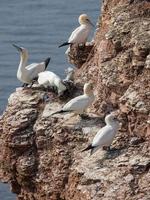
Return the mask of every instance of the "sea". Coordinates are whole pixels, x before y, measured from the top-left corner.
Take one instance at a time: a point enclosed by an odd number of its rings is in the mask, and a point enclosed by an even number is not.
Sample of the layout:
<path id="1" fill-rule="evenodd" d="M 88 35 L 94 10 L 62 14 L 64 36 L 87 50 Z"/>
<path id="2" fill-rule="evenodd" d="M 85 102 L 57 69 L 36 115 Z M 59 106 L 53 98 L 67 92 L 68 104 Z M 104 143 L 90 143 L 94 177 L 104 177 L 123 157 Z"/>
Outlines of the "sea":
<path id="1" fill-rule="evenodd" d="M 58 48 L 58 46 L 64 42 L 66 42 L 70 34 L 78 25 L 78 16 L 83 13 L 88 14 L 95 25 L 99 16 L 100 6 L 100 1 L 96 0 L 27 0 L 23 1 L 19 0 L 0 0 L 0 116 L 3 112 L 7 104 L 9 95 L 16 90 L 16 87 L 20 87 L 22 84 L 16 79 L 16 74 L 20 59 L 20 56 L 16 49 L 11 45 L 14 44 L 27 48 L 29 52 L 29 59 L 28 63 L 39 62 L 44 61 L 47 57 L 51 57 L 51 61 L 47 69 L 54 72 L 64 78 L 65 75 L 64 70 L 70 66 L 64 53 L 67 47 Z M 0 200 L 15 200 L 16 196 L 10 192 L 9 185 L 0 183 Z M 91 35 L 91 39 L 94 33 L 94 29 Z"/>

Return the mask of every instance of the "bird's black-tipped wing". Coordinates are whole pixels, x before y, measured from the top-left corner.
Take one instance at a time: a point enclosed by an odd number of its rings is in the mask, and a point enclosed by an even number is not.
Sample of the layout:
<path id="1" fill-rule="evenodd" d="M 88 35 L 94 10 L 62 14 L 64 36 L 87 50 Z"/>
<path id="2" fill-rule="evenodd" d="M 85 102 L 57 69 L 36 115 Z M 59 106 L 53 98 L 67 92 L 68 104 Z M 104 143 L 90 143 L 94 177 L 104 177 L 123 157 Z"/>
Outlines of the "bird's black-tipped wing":
<path id="1" fill-rule="evenodd" d="M 73 43 L 66 42 L 62 44 L 59 46 L 59 48 L 65 46 L 72 44 Z"/>
<path id="2" fill-rule="evenodd" d="M 91 143 L 90 145 L 88 145 L 84 150 L 83 148 L 82 152 L 87 151 L 94 148 Z"/>
<path id="3" fill-rule="evenodd" d="M 66 110 L 60 110 L 58 111 L 57 111 L 51 114 L 51 116 L 57 114 L 70 112 L 73 112 L 69 110 L 68 111 Z"/>
<path id="4" fill-rule="evenodd" d="M 93 147 L 91 143 L 90 145 L 88 145 L 84 150 L 83 148 L 82 152 L 86 151 L 91 150 L 90 154 L 91 156 L 94 152 L 95 147 L 94 146 Z"/>
<path id="5" fill-rule="evenodd" d="M 48 58 L 44 61 L 45 65 L 45 70 L 46 70 L 51 58 L 50 57 Z"/>

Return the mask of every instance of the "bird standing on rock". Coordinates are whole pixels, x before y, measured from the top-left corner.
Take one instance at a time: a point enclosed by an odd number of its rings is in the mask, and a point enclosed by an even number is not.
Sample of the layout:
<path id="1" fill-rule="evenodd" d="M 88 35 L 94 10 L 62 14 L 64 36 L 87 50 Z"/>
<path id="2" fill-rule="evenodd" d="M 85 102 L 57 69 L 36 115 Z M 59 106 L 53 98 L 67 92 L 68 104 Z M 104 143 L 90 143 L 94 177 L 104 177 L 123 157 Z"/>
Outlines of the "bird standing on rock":
<path id="1" fill-rule="evenodd" d="M 93 102 L 95 97 L 94 96 L 93 89 L 93 85 L 90 83 L 85 83 L 84 86 L 84 94 L 79 96 L 72 99 L 66 104 L 64 105 L 62 109 L 52 114 L 52 115 L 60 113 L 74 112 L 73 113 L 81 115 L 82 118 L 82 115 L 86 110 Z"/>
<path id="2" fill-rule="evenodd" d="M 92 150 L 91 151 L 91 155 L 96 152 L 99 148 L 106 147 L 110 147 L 111 144 L 118 130 L 119 126 L 119 122 L 115 115 L 112 113 L 110 114 L 105 117 L 105 121 L 106 125 L 98 131 L 94 138 L 92 142 L 88 147 L 83 150 L 84 151 Z"/>
<path id="3" fill-rule="evenodd" d="M 31 84 L 31 86 L 38 77 L 38 73 L 39 73 L 46 70 L 47 67 L 50 61 L 50 58 L 47 58 L 44 62 L 38 63 L 33 63 L 29 65 L 27 65 L 28 57 L 28 50 L 22 47 L 16 46 L 18 45 L 13 44 L 13 46 L 20 52 L 21 60 L 20 58 L 20 63 L 18 68 L 17 75 L 18 81 L 19 79 L 22 83 L 23 81 L 23 87 L 27 86 L 27 85 Z"/>
<path id="4" fill-rule="evenodd" d="M 88 38 L 91 31 L 92 27 L 94 27 L 93 23 L 90 21 L 89 17 L 85 14 L 81 14 L 79 17 L 78 21 L 79 21 L 80 26 L 74 30 L 71 34 L 71 35 L 68 40 L 68 41 L 59 46 L 60 47 L 68 45 L 73 45 L 78 46 L 80 44 L 84 44 L 84 46 Z M 68 54 L 70 50 L 70 46 L 65 53 L 66 54 Z"/>
<path id="5" fill-rule="evenodd" d="M 54 88 L 55 91 L 55 87 L 56 88 L 58 95 L 62 95 L 65 90 L 67 89 L 64 83 L 59 76 L 54 73 L 50 71 L 43 71 L 45 72 L 40 72 L 38 75 L 38 80 L 37 80 L 39 84 L 39 85 L 43 85 L 45 88 L 50 87 Z"/>

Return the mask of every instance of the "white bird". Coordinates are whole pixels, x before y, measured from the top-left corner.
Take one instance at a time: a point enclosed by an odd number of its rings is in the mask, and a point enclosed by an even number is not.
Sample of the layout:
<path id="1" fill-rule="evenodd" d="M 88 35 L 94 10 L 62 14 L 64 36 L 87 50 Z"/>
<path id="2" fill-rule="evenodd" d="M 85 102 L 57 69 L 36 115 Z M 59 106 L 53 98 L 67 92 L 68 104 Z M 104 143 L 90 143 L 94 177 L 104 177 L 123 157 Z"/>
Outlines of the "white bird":
<path id="1" fill-rule="evenodd" d="M 84 151 L 91 150 L 91 155 L 96 152 L 99 148 L 106 147 L 110 147 L 111 144 L 118 130 L 119 126 L 119 122 L 115 115 L 111 113 L 112 114 L 110 114 L 105 117 L 105 121 L 106 125 L 98 131 L 94 138 L 92 142 L 88 147 L 81 151 Z"/>
<path id="2" fill-rule="evenodd" d="M 38 80 L 37 80 L 39 84 L 39 85 L 43 85 L 45 88 L 50 87 L 57 88 L 58 94 L 59 95 L 63 94 L 63 92 L 67 89 L 65 85 L 59 76 L 54 73 L 50 71 L 43 71 L 45 72 L 40 72 L 38 75 Z"/>
<path id="3" fill-rule="evenodd" d="M 68 45 L 73 45 L 78 46 L 80 44 L 85 44 L 88 38 L 92 28 L 92 26 L 94 27 L 93 23 L 90 21 L 89 17 L 85 14 L 81 14 L 78 19 L 80 26 L 74 30 L 71 34 L 71 35 L 68 40 L 68 41 L 59 46 L 60 47 Z M 70 46 L 65 53 L 68 54 L 70 50 Z"/>
<path id="4" fill-rule="evenodd" d="M 65 70 L 66 75 L 67 75 L 65 79 L 63 80 L 65 81 L 69 81 L 67 82 L 72 81 L 73 83 L 74 78 L 74 74 L 75 72 L 73 68 L 69 67 Z"/>
<path id="5" fill-rule="evenodd" d="M 52 114 L 53 115 L 59 113 L 72 112 L 76 114 L 80 114 L 79 115 L 83 114 L 86 110 L 92 103 L 94 100 L 93 86 L 91 83 L 85 83 L 84 88 L 84 94 L 79 96 L 72 99 L 66 104 L 64 105 L 62 109 Z"/>
<path id="6" fill-rule="evenodd" d="M 22 83 L 23 81 L 23 86 L 27 86 L 29 84 L 33 84 L 33 81 L 37 79 L 38 75 L 38 73 L 42 72 L 43 70 L 44 72 L 47 67 L 50 61 L 50 58 L 47 58 L 44 62 L 38 63 L 33 63 L 29 65 L 27 65 L 28 57 L 28 50 L 22 47 L 18 47 L 17 45 L 13 44 L 13 45 L 20 53 L 20 63 L 18 68 L 17 75 L 18 81 L 19 79 Z"/>

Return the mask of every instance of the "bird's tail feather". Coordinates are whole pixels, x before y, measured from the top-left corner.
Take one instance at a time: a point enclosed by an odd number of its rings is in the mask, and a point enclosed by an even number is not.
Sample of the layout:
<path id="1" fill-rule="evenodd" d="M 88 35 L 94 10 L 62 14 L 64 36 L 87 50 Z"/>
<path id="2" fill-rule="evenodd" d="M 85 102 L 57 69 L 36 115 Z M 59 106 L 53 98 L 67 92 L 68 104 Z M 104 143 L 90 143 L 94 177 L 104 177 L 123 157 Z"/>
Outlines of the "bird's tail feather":
<path id="1" fill-rule="evenodd" d="M 45 65 L 45 71 L 49 63 L 51 58 L 50 57 L 48 58 L 44 61 Z"/>
<path id="2" fill-rule="evenodd" d="M 91 155 L 95 152 L 95 148 L 96 147 L 92 146 L 92 144 L 88 145 L 84 150 L 83 148 L 82 152 L 86 151 L 91 150 L 90 155 Z"/>
<path id="3" fill-rule="evenodd" d="M 51 114 L 51 116 L 56 114 L 63 113 L 70 112 L 70 109 L 69 111 L 65 110 L 61 110 L 57 111 Z"/>
<path id="4" fill-rule="evenodd" d="M 88 145 L 84 150 L 83 148 L 82 152 L 87 151 L 94 148 L 91 143 L 90 145 Z"/>
<path id="5" fill-rule="evenodd" d="M 59 48 L 65 46 L 72 44 L 68 42 L 66 42 L 64 43 L 59 46 Z"/>

